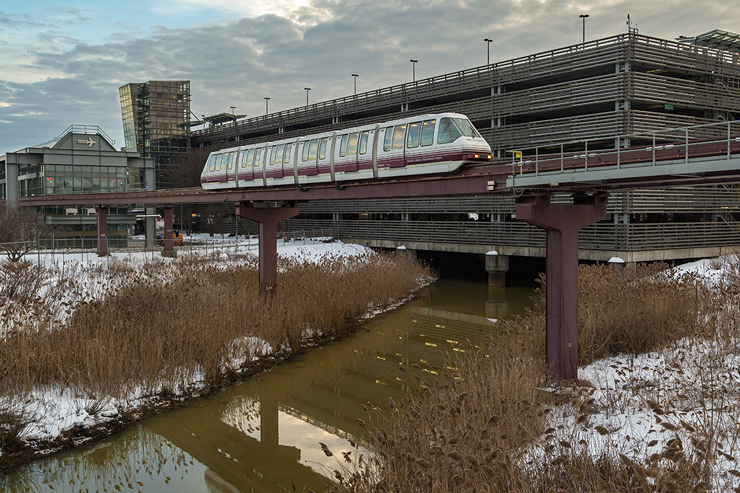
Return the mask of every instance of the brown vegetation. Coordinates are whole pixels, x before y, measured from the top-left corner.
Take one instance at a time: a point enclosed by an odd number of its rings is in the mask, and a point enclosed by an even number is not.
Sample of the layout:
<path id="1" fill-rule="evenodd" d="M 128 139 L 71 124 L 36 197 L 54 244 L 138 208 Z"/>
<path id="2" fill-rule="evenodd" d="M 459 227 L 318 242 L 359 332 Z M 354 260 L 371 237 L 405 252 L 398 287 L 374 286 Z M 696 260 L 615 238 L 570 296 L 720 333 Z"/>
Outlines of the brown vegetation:
<path id="1" fill-rule="evenodd" d="M 252 369 L 255 359 L 263 356 L 265 342 L 274 350 L 270 356 L 275 362 L 302 351 L 317 341 L 340 337 L 352 330 L 363 316 L 408 297 L 428 271 L 415 262 L 397 255 L 375 255 L 351 258 L 325 258 L 318 263 L 282 262 L 277 293 L 270 304 L 261 303 L 255 259 L 250 256 L 232 256 L 226 266 L 212 259 L 187 258 L 174 264 L 152 263 L 139 270 L 120 262 L 102 266 L 101 284 L 90 283 L 83 289 L 77 278 L 81 271 L 49 273 L 29 265 L 0 268 L 5 281 L 0 288 L 4 333 L 0 332 L 0 413 L 4 422 L 19 425 L 0 428 L 0 461 L 9 459 L 7 444 L 17 446 L 27 422 L 16 412 L 22 399 L 35 389 L 55 387 L 92 399 L 88 412 L 92 414 L 109 398 L 125 402 L 128 398 L 156 395 L 164 397 L 203 394 Z M 29 283 L 47 288 L 45 297 L 29 297 L 27 291 L 14 285 L 20 275 Z M 4 418 L 13 414 L 15 422 Z"/>
<path id="2" fill-rule="evenodd" d="M 739 448 L 736 430 L 740 415 L 736 395 L 740 372 L 721 368 L 718 360 L 738 352 L 738 275 L 725 278 L 723 288 L 712 293 L 692 275 L 673 276 L 660 272 L 666 266 L 641 266 L 625 270 L 602 266 L 580 267 L 579 340 L 581 365 L 617 353 L 638 354 L 673 346 L 686 337 L 657 381 L 641 381 L 629 358 L 615 369 L 631 391 L 597 393 L 591 382 L 579 381 L 550 388 L 544 362 L 544 290 L 537 290 L 534 309 L 522 318 L 503 322 L 503 333 L 480 350 L 471 345 L 455 347 L 458 358 L 449 358 L 432 379 L 429 371 L 408 370 L 415 378 L 423 381 L 421 392 L 409 394 L 405 402 L 373 407 L 357 421 L 368 426 L 374 455 L 340 464 L 334 476 L 340 481 L 330 487 L 336 491 L 367 492 L 488 492 L 511 491 L 551 492 L 564 491 L 702 491 L 740 474 L 734 466 Z M 654 424 L 648 437 L 629 437 L 646 456 L 633 459 L 622 453 L 626 446 L 609 438 L 615 430 L 591 422 L 594 415 L 627 413 L 636 405 L 644 405 L 646 419 Z M 695 392 L 675 378 L 698 366 L 701 381 Z M 691 359 L 707 338 L 717 350 L 703 359 Z"/>

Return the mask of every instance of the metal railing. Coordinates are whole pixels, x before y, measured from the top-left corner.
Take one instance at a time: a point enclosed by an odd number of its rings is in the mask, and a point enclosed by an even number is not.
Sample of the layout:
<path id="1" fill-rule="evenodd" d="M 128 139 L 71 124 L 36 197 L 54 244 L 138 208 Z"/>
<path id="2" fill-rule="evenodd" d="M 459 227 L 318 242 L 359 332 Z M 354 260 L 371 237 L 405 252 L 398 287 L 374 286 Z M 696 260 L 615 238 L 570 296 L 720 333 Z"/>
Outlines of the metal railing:
<path id="1" fill-rule="evenodd" d="M 624 148 L 620 145 L 614 149 L 600 150 L 593 150 L 594 144 L 603 145 L 605 138 L 575 140 L 554 145 L 515 148 L 510 150 L 512 170 L 511 182 L 514 187 L 518 175 L 548 173 L 548 178 L 554 172 L 564 173 L 587 172 L 591 169 L 612 166 L 618 169 L 627 164 L 639 164 L 645 166 L 658 166 L 665 163 L 675 164 L 677 160 L 687 163 L 694 158 L 716 157 L 730 160 L 734 154 L 740 153 L 740 122 L 729 121 L 620 135 L 610 137 L 615 143 L 640 141 L 644 144 Z M 542 154 L 542 150 L 549 150 L 559 145 L 560 152 Z M 574 148 L 583 149 L 573 152 Z M 589 143 L 593 147 L 589 151 Z"/>
<path id="2" fill-rule="evenodd" d="M 332 227 L 336 237 L 341 238 L 406 242 L 424 242 L 458 244 L 497 245 L 519 247 L 545 247 L 545 231 L 522 222 L 507 222 L 495 223 L 479 221 L 408 221 L 374 220 L 291 220 L 306 228 Z M 724 222 L 656 223 L 616 224 L 601 222 L 583 229 L 579 235 L 580 248 L 586 250 L 606 250 L 635 251 L 714 247 L 740 245 L 740 225 Z"/>

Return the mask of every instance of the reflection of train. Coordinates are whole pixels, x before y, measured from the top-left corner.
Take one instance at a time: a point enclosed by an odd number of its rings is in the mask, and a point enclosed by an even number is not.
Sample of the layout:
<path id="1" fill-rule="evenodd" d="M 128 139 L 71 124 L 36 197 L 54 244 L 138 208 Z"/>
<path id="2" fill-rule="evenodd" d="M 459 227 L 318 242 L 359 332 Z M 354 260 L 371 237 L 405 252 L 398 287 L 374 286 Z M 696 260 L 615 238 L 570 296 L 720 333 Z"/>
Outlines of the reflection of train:
<path id="1" fill-rule="evenodd" d="M 376 178 L 387 178 L 454 171 L 467 161 L 490 161 L 490 147 L 464 115 L 452 113 L 424 115 L 337 131 L 219 150 L 210 155 L 201 174 L 202 188 L 213 189 L 297 184 L 304 185 L 315 183 Z"/>

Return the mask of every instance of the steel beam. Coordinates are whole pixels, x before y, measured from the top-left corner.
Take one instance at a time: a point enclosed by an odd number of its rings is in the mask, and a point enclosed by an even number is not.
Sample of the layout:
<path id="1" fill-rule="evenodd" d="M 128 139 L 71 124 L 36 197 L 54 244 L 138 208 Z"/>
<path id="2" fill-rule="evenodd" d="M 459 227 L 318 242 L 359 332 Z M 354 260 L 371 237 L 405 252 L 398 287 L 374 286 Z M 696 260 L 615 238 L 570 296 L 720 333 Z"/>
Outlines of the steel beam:
<path id="1" fill-rule="evenodd" d="M 277 287 L 277 224 L 281 221 L 296 216 L 299 212 L 297 203 L 288 203 L 280 207 L 255 207 L 254 203 L 244 201 L 236 203 L 235 210 L 236 215 L 259 223 L 259 271 L 260 293 L 265 300 L 273 296 Z"/>
<path id="2" fill-rule="evenodd" d="M 108 255 L 107 222 L 107 215 L 108 209 L 104 206 L 96 206 L 97 237 L 97 252 L 100 257 Z"/>
<path id="3" fill-rule="evenodd" d="M 573 204 L 550 204 L 550 194 L 524 195 L 516 200 L 516 213 L 518 219 L 546 230 L 546 360 L 553 381 L 576 379 L 578 374 L 578 234 L 581 229 L 606 218 L 607 194 L 575 195 Z"/>

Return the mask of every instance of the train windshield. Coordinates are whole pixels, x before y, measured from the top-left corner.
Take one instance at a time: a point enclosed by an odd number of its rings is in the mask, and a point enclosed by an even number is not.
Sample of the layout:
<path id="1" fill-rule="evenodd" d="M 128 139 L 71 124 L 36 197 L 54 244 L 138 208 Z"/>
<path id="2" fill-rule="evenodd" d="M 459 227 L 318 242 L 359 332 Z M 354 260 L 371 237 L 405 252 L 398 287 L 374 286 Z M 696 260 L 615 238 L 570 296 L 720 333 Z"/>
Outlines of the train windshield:
<path id="1" fill-rule="evenodd" d="M 468 120 L 463 118 L 442 118 L 440 121 L 438 140 L 439 144 L 451 143 L 461 136 L 472 137 L 480 137 L 480 135 Z"/>

